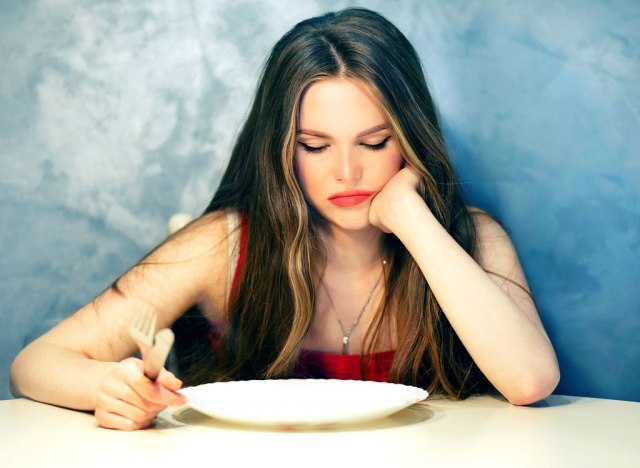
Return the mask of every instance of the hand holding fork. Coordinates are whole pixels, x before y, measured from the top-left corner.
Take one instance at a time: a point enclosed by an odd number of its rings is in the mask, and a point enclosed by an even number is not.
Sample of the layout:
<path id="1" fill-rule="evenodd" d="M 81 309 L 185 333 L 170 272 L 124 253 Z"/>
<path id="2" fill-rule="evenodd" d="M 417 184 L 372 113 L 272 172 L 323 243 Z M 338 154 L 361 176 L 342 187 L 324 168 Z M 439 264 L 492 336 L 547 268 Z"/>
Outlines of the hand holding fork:
<path id="1" fill-rule="evenodd" d="M 169 328 L 165 328 L 156 332 L 157 314 L 151 310 L 147 310 L 136 314 L 130 328 L 130 335 L 139 347 L 144 365 L 144 373 L 150 379 L 155 381 L 164 365 L 174 341 L 174 334 Z"/>
<path id="2" fill-rule="evenodd" d="M 113 364 L 110 371 L 105 374 L 100 383 L 95 399 L 95 416 L 101 426 L 109 428 L 129 430 L 145 428 L 152 424 L 157 414 L 168 406 L 183 405 L 186 401 L 185 397 L 177 393 L 183 383 L 163 367 L 174 340 L 172 330 L 166 329 L 155 332 L 157 319 L 154 311 L 138 313 L 132 322 L 129 332 L 138 345 L 142 356 L 142 361 L 135 358 L 128 358 Z"/>

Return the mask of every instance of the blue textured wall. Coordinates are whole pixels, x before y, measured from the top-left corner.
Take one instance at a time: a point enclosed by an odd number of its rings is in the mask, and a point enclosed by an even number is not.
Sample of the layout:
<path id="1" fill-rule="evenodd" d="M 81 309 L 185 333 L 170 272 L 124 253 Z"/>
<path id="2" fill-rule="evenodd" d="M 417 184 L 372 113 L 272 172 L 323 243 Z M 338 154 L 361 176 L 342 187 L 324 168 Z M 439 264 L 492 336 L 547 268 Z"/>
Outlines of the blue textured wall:
<path id="1" fill-rule="evenodd" d="M 14 1 L 0 2 L 0 398 L 8 398 L 8 366 L 20 348 L 98 293 L 163 237 L 166 219 L 176 211 L 200 212 L 210 198 L 252 94 L 260 64 L 275 41 L 297 21 L 352 2 L 219 1 Z M 640 188 L 640 2 L 572 1 L 433 1 L 363 3 L 389 17 L 407 34 L 423 58 L 441 110 L 451 151 L 470 202 L 493 212 L 511 232 L 540 308 L 540 313 L 559 354 L 563 377 L 557 393 L 640 400 Z"/>

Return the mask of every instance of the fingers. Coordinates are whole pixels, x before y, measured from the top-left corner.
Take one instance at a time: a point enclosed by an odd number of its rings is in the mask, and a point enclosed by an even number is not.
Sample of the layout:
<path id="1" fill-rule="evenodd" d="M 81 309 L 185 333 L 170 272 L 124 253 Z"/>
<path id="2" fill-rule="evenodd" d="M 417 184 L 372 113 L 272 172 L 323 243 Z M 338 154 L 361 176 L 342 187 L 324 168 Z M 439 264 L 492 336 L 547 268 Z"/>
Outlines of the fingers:
<path id="1" fill-rule="evenodd" d="M 118 369 L 120 372 L 119 377 L 123 380 L 141 397 L 147 401 L 166 406 L 176 406 L 184 404 L 184 397 L 174 392 L 181 387 L 181 382 L 171 373 L 164 368 L 161 373 L 162 380 L 159 379 L 154 382 L 149 379 L 144 375 L 142 362 L 137 359 L 129 359 L 122 361 L 122 365 Z M 164 386 L 165 382 L 170 385 Z"/>
<path id="2" fill-rule="evenodd" d="M 401 229 L 407 227 L 407 223 L 411 223 L 416 209 L 424 207 L 424 201 L 417 190 L 421 179 L 417 170 L 408 164 L 391 177 L 371 201 L 369 212 L 369 222 L 376 227 L 386 233 L 397 232 Z"/>
<path id="3" fill-rule="evenodd" d="M 171 372 L 163 368 L 160 373 L 156 381 L 158 383 L 170 390 L 174 392 L 182 388 L 183 382 L 179 379 Z M 179 394 L 177 394 L 180 398 L 180 402 L 173 404 L 176 405 L 180 405 L 186 403 L 186 398 Z"/>
<path id="4" fill-rule="evenodd" d="M 369 223 L 381 230 L 387 234 L 392 232 L 387 226 L 382 223 L 378 216 L 376 211 L 374 209 L 370 209 L 369 214 Z"/>
<path id="5" fill-rule="evenodd" d="M 156 416 L 163 408 L 157 408 L 144 410 L 140 407 L 105 393 L 100 393 L 97 398 L 97 404 L 95 412 L 95 416 L 101 426 L 108 428 L 124 430 L 132 430 L 145 428 L 152 424 Z"/>
<path id="6" fill-rule="evenodd" d="M 157 414 L 168 406 L 185 404 L 186 398 L 174 392 L 181 387 L 182 382 L 164 368 L 156 382 L 151 381 L 144 375 L 142 362 L 138 359 L 131 358 L 123 361 L 116 367 L 114 371 L 105 377 L 96 396 L 95 416 L 101 426 L 114 429 L 131 430 L 144 428 L 152 424 Z"/>

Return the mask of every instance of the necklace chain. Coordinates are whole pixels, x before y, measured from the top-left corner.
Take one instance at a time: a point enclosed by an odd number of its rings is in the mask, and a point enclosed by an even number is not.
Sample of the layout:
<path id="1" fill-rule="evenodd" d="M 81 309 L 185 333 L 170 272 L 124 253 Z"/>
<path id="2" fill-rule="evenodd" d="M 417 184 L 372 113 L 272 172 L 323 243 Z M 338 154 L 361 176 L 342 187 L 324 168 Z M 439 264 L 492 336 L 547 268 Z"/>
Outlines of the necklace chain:
<path id="1" fill-rule="evenodd" d="M 364 304 L 356 318 L 349 328 L 345 330 L 345 328 L 341 320 L 338 315 L 331 297 L 323 281 L 321 283 L 322 288 L 323 288 L 339 324 L 343 334 L 342 343 L 342 354 L 348 354 L 348 347 L 351 334 L 359 322 L 368 306 L 378 285 L 384 269 L 382 269 L 371 289 Z M 383 265 L 386 264 L 386 260 L 382 260 Z"/>

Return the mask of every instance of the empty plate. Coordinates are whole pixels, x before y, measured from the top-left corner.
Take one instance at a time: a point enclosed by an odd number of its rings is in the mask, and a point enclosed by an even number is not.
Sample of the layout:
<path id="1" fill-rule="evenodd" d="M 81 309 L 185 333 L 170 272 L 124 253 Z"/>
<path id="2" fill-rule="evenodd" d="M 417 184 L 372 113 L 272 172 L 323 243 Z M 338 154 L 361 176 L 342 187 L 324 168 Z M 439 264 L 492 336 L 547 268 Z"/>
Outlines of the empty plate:
<path id="1" fill-rule="evenodd" d="M 368 381 L 321 379 L 289 379 L 285 380 L 255 380 L 211 383 L 198 386 L 185 388 L 178 391 L 187 397 L 189 406 L 212 417 L 237 423 L 256 425 L 317 426 L 360 422 L 385 417 L 424 399 L 429 395 L 425 390 L 406 385 Z"/>

